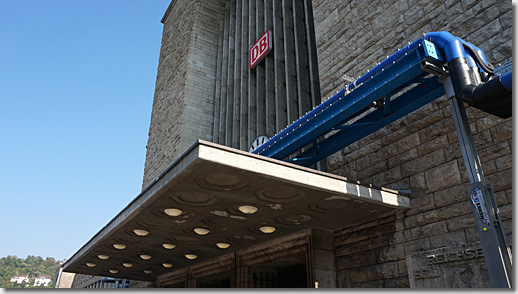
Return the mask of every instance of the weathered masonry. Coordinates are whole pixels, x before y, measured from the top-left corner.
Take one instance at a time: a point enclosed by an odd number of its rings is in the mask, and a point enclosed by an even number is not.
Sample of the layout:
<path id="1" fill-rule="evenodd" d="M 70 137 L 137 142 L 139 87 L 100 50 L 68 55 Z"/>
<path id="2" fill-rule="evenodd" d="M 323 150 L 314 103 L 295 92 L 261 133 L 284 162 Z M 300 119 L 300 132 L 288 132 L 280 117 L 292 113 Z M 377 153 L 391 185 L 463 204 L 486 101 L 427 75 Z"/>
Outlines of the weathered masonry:
<path id="1" fill-rule="evenodd" d="M 220 0 L 216 1 L 173 1 L 162 20 L 164 24 L 164 31 L 149 138 L 144 186 L 154 179 L 174 160 L 197 140 L 203 139 L 246 151 L 256 136 L 263 135 L 270 137 L 320 103 L 320 91 L 311 0 L 291 1 Z M 249 70 L 248 54 L 250 48 L 268 29 L 272 34 L 272 50 L 256 68 Z"/>
<path id="2" fill-rule="evenodd" d="M 506 64 L 512 58 L 512 1 L 424 0 L 420 1 L 392 0 L 357 1 L 305 0 L 244 1 L 236 0 L 207 1 L 172 0 L 162 20 L 164 29 L 148 143 L 142 193 L 65 264 L 64 271 L 148 282 L 150 287 L 251 287 L 426 288 L 490 288 L 487 268 L 470 205 L 468 178 L 448 99 L 440 98 L 328 157 L 326 173 L 245 152 L 258 135 L 273 136 L 325 99 L 340 90 L 390 55 L 427 32 L 447 31 L 481 48 L 491 64 Z M 486 180 L 493 187 L 508 244 L 512 245 L 512 118 L 503 119 L 467 106 L 469 121 Z M 253 70 L 248 67 L 248 50 L 268 29 L 272 34 L 272 50 Z"/>

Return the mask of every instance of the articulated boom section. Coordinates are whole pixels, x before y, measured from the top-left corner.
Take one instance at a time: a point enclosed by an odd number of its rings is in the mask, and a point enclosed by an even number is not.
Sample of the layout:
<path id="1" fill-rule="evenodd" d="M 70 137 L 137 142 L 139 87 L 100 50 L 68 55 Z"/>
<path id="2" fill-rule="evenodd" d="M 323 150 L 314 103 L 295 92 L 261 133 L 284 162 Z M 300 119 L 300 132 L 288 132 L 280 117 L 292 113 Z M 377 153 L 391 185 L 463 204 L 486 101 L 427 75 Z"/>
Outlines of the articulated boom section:
<path id="1" fill-rule="evenodd" d="M 444 79 L 450 77 L 457 97 L 471 105 L 501 117 L 511 117 L 511 85 L 512 73 L 507 73 L 501 76 L 495 76 L 492 67 L 485 59 L 483 51 L 447 32 L 437 32 L 426 34 L 386 59 L 357 80 L 338 92 L 253 151 L 253 153 L 288 161 L 305 166 L 309 166 L 323 159 L 445 94 Z"/>

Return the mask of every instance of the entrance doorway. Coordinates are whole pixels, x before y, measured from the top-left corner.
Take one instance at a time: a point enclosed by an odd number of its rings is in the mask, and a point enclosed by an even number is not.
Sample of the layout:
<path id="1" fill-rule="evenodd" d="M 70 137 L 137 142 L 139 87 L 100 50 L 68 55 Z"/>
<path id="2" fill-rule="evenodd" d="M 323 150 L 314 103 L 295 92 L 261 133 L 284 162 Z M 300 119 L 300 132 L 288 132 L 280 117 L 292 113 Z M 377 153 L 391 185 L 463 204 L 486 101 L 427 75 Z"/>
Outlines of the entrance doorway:
<path id="1" fill-rule="evenodd" d="M 254 288 L 308 288 L 308 271 L 306 261 L 306 254 L 300 254 L 300 255 L 285 257 L 253 266 L 249 268 L 250 277 L 250 281 L 249 285 Z"/>
<path id="2" fill-rule="evenodd" d="M 231 273 L 229 272 L 224 272 L 201 278 L 196 278 L 196 288 L 230 288 L 231 286 Z"/>

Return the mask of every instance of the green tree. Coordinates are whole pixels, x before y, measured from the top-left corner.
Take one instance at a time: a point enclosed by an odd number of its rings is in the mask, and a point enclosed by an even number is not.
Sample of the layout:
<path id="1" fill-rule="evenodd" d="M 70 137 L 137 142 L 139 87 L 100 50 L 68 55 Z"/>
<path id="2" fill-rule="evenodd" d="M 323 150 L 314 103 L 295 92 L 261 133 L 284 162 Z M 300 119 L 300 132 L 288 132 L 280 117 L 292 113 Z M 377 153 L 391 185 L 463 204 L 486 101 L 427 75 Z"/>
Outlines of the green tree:
<path id="1" fill-rule="evenodd" d="M 22 288 L 29 287 L 33 284 L 36 277 L 41 274 L 49 275 L 53 281 L 54 275 L 60 264 L 60 262 L 51 257 L 44 259 L 42 257 L 29 255 L 24 259 L 9 255 L 8 256 L 0 258 L 0 288 Z M 25 275 L 30 278 L 30 283 L 25 283 L 19 284 L 15 282 L 13 283 L 9 280 L 16 275 Z M 46 288 L 50 288 L 54 286 L 52 281 L 47 287 L 40 286 Z"/>

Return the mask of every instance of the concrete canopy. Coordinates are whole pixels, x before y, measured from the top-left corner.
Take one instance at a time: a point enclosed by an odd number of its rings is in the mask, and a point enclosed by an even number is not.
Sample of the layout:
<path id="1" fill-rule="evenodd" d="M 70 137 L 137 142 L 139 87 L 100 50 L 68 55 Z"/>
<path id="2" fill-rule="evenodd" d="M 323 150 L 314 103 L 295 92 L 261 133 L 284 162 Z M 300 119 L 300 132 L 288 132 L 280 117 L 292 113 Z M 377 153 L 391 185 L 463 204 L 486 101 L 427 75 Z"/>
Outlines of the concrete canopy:
<path id="1" fill-rule="evenodd" d="M 410 208 L 409 198 L 395 191 L 349 182 L 345 178 L 207 142 L 199 140 L 64 264 L 64 271 L 100 276 L 107 276 L 153 282 L 160 275 L 216 257 L 308 228 L 334 230 L 369 221 Z M 258 209 L 254 214 L 245 214 L 238 209 L 242 206 L 252 206 Z M 275 227 L 274 233 L 263 233 L 260 228 L 266 226 Z M 138 236 L 134 230 L 144 230 L 149 233 L 145 236 Z M 177 216 L 166 214 L 165 209 L 175 209 Z M 208 234 L 202 235 L 195 232 L 198 228 L 208 230 Z M 217 243 L 231 244 L 228 248 L 218 248 Z M 115 249 L 114 244 L 124 245 L 125 249 Z M 196 255 L 197 259 L 187 259 L 186 254 Z"/>

